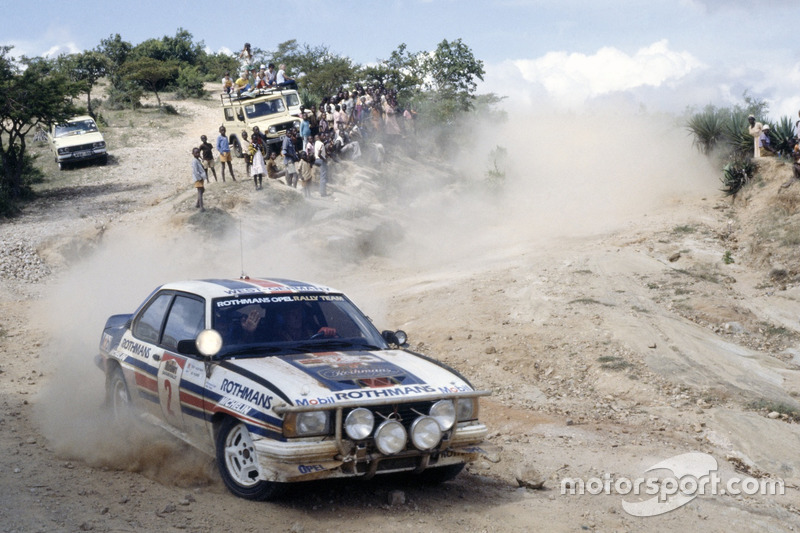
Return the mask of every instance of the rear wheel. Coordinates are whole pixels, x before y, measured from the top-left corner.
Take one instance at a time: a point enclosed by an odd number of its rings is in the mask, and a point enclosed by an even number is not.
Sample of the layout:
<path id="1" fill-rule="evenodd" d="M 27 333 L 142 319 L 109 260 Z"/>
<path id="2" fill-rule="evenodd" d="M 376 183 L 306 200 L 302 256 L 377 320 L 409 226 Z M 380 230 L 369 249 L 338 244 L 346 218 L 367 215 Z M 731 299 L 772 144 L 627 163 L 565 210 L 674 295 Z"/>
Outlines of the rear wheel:
<path id="1" fill-rule="evenodd" d="M 226 418 L 222 423 L 219 429 L 216 440 L 216 459 L 218 468 L 223 481 L 227 487 L 234 495 L 251 500 L 266 500 L 271 499 L 279 495 L 283 488 L 281 484 L 258 479 L 259 474 L 258 461 L 252 439 L 248 430 L 244 423 L 234 418 Z"/>
<path id="2" fill-rule="evenodd" d="M 132 420 L 132 407 L 130 395 L 121 369 L 118 366 L 112 373 L 107 385 L 107 394 L 108 406 L 110 407 L 113 419 L 115 424 L 121 427 L 125 426 Z"/>

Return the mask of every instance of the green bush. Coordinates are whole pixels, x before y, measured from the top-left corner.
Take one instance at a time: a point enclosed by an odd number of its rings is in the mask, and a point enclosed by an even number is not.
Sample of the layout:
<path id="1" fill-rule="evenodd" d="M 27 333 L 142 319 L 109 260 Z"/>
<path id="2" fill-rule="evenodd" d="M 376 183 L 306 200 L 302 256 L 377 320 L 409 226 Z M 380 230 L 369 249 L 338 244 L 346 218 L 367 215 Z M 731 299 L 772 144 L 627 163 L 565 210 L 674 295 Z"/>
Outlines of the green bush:
<path id="1" fill-rule="evenodd" d="M 30 155 L 26 153 L 23 157 L 23 168 L 22 172 L 20 194 L 16 201 L 12 200 L 11 191 L 4 187 L 0 186 L 0 217 L 8 217 L 13 216 L 19 213 L 19 201 L 23 201 L 30 200 L 34 195 L 30 185 L 43 181 L 44 175 L 42 172 L 34 163 L 37 157 L 36 155 Z M 0 174 L 3 173 L 2 159 L 0 161 Z"/>
<path id="2" fill-rule="evenodd" d="M 204 86 L 204 78 L 198 67 L 194 66 L 185 66 L 180 68 L 177 81 L 177 89 L 175 93 L 176 98 L 180 99 L 193 98 L 201 98 L 207 95 Z"/>
<path id="3" fill-rule="evenodd" d="M 143 95 L 143 90 L 139 86 L 131 82 L 122 81 L 109 87 L 105 104 L 107 108 L 112 110 L 133 109 L 141 107 L 141 99 Z"/>

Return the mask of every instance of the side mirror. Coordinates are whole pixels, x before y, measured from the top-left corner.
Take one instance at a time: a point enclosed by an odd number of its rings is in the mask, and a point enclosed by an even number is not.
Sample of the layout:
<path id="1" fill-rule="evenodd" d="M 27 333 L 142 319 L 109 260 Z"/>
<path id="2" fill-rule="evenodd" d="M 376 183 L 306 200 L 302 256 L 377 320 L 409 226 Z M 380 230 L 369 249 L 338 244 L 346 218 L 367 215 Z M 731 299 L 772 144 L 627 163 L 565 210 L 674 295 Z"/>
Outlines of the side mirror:
<path id="1" fill-rule="evenodd" d="M 381 335 L 387 343 L 401 346 L 405 345 L 407 341 L 407 335 L 403 330 L 392 331 L 388 330 L 384 330 Z"/>
<path id="2" fill-rule="evenodd" d="M 192 339 L 178 341 L 176 351 L 181 354 L 188 355 L 194 355 L 198 356 L 201 355 L 197 347 L 196 341 Z"/>

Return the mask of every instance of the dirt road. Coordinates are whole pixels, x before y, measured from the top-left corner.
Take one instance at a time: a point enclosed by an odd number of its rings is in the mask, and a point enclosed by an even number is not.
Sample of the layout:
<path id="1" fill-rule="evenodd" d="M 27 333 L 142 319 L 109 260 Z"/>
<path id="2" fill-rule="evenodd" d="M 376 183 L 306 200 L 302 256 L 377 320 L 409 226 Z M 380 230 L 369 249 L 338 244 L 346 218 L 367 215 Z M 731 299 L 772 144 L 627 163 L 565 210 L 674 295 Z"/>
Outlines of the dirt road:
<path id="1" fill-rule="evenodd" d="M 771 286 L 762 267 L 723 260 L 746 209 L 719 197 L 714 175 L 695 177 L 691 186 L 629 188 L 630 198 L 611 185 L 609 191 L 568 180 L 533 183 L 519 168 L 510 168 L 505 192 L 483 190 L 479 171 L 470 174 L 408 150 L 393 149 L 382 167 L 344 163 L 334 168 L 333 197 L 304 201 L 299 193 L 275 182 L 256 192 L 238 161 L 239 180 L 208 184 L 205 213 L 196 213 L 189 181 L 190 148 L 219 125 L 212 99 L 205 102 L 174 102 L 180 116 L 166 119 L 148 112 L 110 114 L 107 136 L 113 157 L 107 167 L 89 166 L 61 173 L 50 167 L 38 199 L 18 218 L 0 223 L 0 403 L 0 529 L 4 531 L 577 531 L 785 531 L 800 528 L 800 431 L 797 418 L 800 389 L 800 288 Z M 437 487 L 421 487 L 402 479 L 302 484 L 278 502 L 254 504 L 227 494 L 208 458 L 162 434 L 116 435 L 104 424 L 102 375 L 92 364 L 101 329 L 107 315 L 131 311 L 155 286 L 172 279 L 236 276 L 241 272 L 315 280 L 343 289 L 383 328 L 405 329 L 413 348 L 438 357 L 495 394 L 481 405 L 492 443 L 502 448 L 499 462 L 479 461 L 454 481 Z M 561 494 L 565 481 L 632 480 L 653 476 L 651 466 L 693 452 L 712 458 L 721 479 L 782 480 L 785 495 L 703 494 L 662 515 L 634 516 L 622 504 L 648 499 L 630 494 Z M 546 174 L 559 163 L 539 155 L 530 172 Z M 518 478 L 545 483 L 539 490 L 518 486 Z M 578 213 L 601 223 L 578 222 Z M 638 160 L 614 163 L 639 168 Z"/>

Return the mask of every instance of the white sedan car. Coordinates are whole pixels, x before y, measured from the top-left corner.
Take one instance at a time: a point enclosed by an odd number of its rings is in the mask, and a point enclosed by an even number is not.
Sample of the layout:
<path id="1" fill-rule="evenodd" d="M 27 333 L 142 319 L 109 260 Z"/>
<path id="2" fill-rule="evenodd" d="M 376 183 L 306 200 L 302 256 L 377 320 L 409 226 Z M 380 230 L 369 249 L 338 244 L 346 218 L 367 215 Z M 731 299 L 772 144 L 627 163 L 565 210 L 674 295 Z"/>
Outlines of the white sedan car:
<path id="1" fill-rule="evenodd" d="M 70 119 L 63 123 L 53 125 L 49 133 L 49 138 L 56 162 L 61 171 L 69 164 L 91 160 L 99 160 L 102 165 L 107 163 L 107 150 L 106 143 L 93 118 L 89 116 L 78 116 Z"/>
<path id="2" fill-rule="evenodd" d="M 134 313 L 109 317 L 102 334 L 97 364 L 106 374 L 108 401 L 117 422 L 130 429 L 130 417 L 141 418 L 163 428 L 184 441 L 215 457 L 222 479 L 231 492 L 246 499 L 263 500 L 275 497 L 287 483 L 335 477 L 370 477 L 382 473 L 413 472 L 430 481 L 446 481 L 456 476 L 466 464 L 485 453 L 486 426 L 478 420 L 478 398 L 490 392 L 477 390 L 455 370 L 442 363 L 404 348 L 406 335 L 401 331 L 380 333 L 344 294 L 330 288 L 285 279 L 246 279 L 185 281 L 167 284 L 154 291 Z"/>

